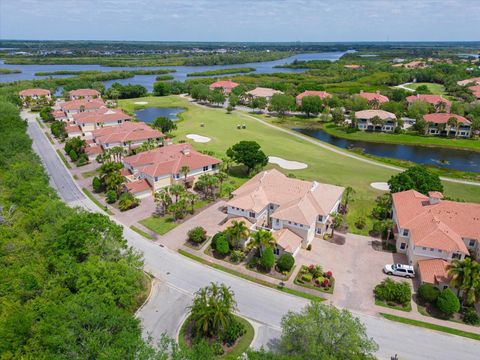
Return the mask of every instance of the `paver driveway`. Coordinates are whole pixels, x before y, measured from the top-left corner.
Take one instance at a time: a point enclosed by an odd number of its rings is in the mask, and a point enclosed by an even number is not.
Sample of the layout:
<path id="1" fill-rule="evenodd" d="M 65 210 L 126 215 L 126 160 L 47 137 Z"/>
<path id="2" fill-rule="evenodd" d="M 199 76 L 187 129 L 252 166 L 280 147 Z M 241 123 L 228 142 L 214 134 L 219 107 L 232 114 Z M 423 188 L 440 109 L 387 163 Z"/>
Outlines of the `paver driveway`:
<path id="1" fill-rule="evenodd" d="M 375 238 L 351 234 L 346 234 L 345 244 L 339 245 L 320 239 L 315 239 L 310 252 L 302 248 L 296 259 L 296 264 L 320 264 L 324 271 L 332 270 L 336 282 L 334 293 L 331 298 L 334 304 L 338 306 L 369 313 L 376 313 L 373 295 L 373 288 L 387 276 L 382 271 L 384 265 L 388 263 L 406 263 L 406 257 L 401 254 L 395 254 L 374 250 L 371 245 Z"/>

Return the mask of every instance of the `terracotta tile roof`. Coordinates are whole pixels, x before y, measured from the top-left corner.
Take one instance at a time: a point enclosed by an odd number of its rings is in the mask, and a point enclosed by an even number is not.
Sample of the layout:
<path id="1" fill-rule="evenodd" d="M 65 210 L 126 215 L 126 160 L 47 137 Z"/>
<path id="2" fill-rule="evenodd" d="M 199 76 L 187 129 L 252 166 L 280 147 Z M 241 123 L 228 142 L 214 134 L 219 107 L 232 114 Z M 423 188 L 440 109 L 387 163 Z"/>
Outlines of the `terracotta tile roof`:
<path id="1" fill-rule="evenodd" d="M 55 110 L 51 112 L 51 113 L 55 119 L 58 119 L 67 118 L 66 114 L 62 111 L 60 110 Z"/>
<path id="2" fill-rule="evenodd" d="M 51 92 L 49 90 L 38 88 L 33 88 L 29 89 L 26 89 L 19 92 L 19 95 L 22 96 L 42 96 L 42 95 L 46 96 L 51 95 Z"/>
<path id="3" fill-rule="evenodd" d="M 100 96 L 100 92 L 94 89 L 75 89 L 77 90 L 73 90 L 69 91 L 69 95 L 72 96 L 84 97 L 87 96 Z"/>
<path id="4" fill-rule="evenodd" d="M 448 100 L 439 95 L 422 94 L 418 94 L 416 95 L 412 95 L 405 98 L 408 103 L 412 103 L 416 101 L 422 101 L 435 105 L 441 102 L 444 102 L 447 106 L 451 106 L 451 102 Z"/>
<path id="5" fill-rule="evenodd" d="M 448 264 L 448 262 L 442 259 L 430 259 L 426 260 L 418 260 L 418 268 L 421 278 L 423 282 L 435 285 L 447 283 L 449 282 L 448 272 L 446 268 Z"/>
<path id="6" fill-rule="evenodd" d="M 86 147 L 85 148 L 85 153 L 88 155 L 95 155 L 102 154 L 103 152 L 102 148 L 99 146 L 88 146 Z"/>
<path id="7" fill-rule="evenodd" d="M 244 222 L 246 227 L 250 228 L 254 223 L 247 218 L 240 216 L 235 216 L 237 217 L 232 217 L 227 220 L 222 226 L 223 231 L 224 230 L 229 227 L 233 224 L 233 221 L 241 222 L 242 221 Z"/>
<path id="8" fill-rule="evenodd" d="M 444 200 L 431 204 L 428 197 L 414 190 L 400 192 L 392 195 L 393 202 L 398 221 L 400 228 L 409 229 L 411 233 L 411 238 L 415 245 L 434 248 L 449 251 L 458 251 L 467 254 L 469 253 L 462 239 L 463 238 L 480 239 L 480 204 L 456 202 L 452 201 Z"/>
<path id="9" fill-rule="evenodd" d="M 133 194 L 143 192 L 151 189 L 151 188 L 147 180 L 143 179 L 139 179 L 131 182 L 126 182 L 125 186 L 128 191 L 129 192 Z"/>
<path id="10" fill-rule="evenodd" d="M 330 94 L 325 91 L 315 91 L 307 90 L 297 95 L 296 98 L 297 100 L 301 100 L 303 97 L 308 96 L 317 96 L 321 98 L 322 99 L 324 99 L 331 96 L 331 94 Z"/>
<path id="11" fill-rule="evenodd" d="M 72 116 L 75 122 L 79 124 L 94 123 L 108 123 L 122 121 L 128 121 L 132 118 L 120 109 L 112 109 L 104 108 L 102 109 L 98 109 L 98 111 L 85 112 L 76 114 Z"/>
<path id="12" fill-rule="evenodd" d="M 67 101 L 59 104 L 59 105 L 62 110 L 79 110 L 83 106 L 86 110 L 90 110 L 99 109 L 106 106 L 102 99 L 97 99 L 89 100 L 83 99 L 79 99 L 81 100 L 77 100 Z"/>
<path id="13" fill-rule="evenodd" d="M 458 85 L 463 86 L 467 85 L 471 83 L 475 83 L 476 85 L 480 85 L 480 77 L 474 77 L 476 78 L 472 78 L 463 80 L 457 82 Z"/>
<path id="14" fill-rule="evenodd" d="M 478 99 L 480 99 L 480 79 L 479 81 L 479 85 L 469 87 L 469 88 L 472 92 L 474 96 Z"/>
<path id="15" fill-rule="evenodd" d="M 442 192 L 436 191 L 429 191 L 428 194 L 429 197 L 439 199 L 443 199 L 444 196 Z"/>
<path id="16" fill-rule="evenodd" d="M 230 80 L 223 80 L 221 81 L 217 81 L 209 85 L 210 90 L 212 90 L 216 88 L 220 88 L 228 90 L 231 90 L 238 86 L 239 86 L 239 84 Z"/>
<path id="17" fill-rule="evenodd" d="M 380 104 L 385 103 L 389 101 L 389 99 L 388 97 L 383 95 L 378 92 L 364 92 L 362 91 L 358 94 L 355 95 L 361 97 L 369 101 L 373 101 L 371 100 L 377 99 Z"/>
<path id="18" fill-rule="evenodd" d="M 82 133 L 81 128 L 77 125 L 69 125 L 65 127 L 65 131 L 68 133 Z"/>
<path id="19" fill-rule="evenodd" d="M 157 176 L 169 174 L 177 174 L 183 166 L 187 166 L 192 170 L 202 168 L 208 165 L 219 164 L 221 161 L 213 157 L 200 153 L 193 149 L 191 145 L 187 144 L 174 144 L 148 151 L 124 158 L 123 162 L 128 164 L 142 172 L 151 176 Z"/>
<path id="20" fill-rule="evenodd" d="M 164 137 L 163 133 L 150 127 L 142 122 L 126 122 L 117 126 L 108 126 L 93 131 L 92 134 L 98 143 L 106 144 L 111 143 L 123 142 L 155 139 Z"/>
<path id="21" fill-rule="evenodd" d="M 127 176 L 133 175 L 132 174 L 129 169 L 125 168 L 122 168 L 120 171 L 120 173 L 121 175 L 126 177 Z"/>
<path id="22" fill-rule="evenodd" d="M 275 94 L 284 94 L 281 91 L 268 88 L 258 87 L 245 93 L 254 97 L 271 97 Z"/>
<path id="23" fill-rule="evenodd" d="M 328 215 L 343 192 L 344 188 L 337 186 L 315 182 L 311 182 L 289 178 L 277 170 L 273 169 L 267 171 L 263 171 L 248 181 L 238 189 L 233 192 L 234 198 L 228 202 L 228 206 L 259 212 L 271 203 L 275 204 L 279 206 L 272 214 L 273 218 L 292 221 L 309 226 L 311 225 L 318 215 Z"/>
<path id="24" fill-rule="evenodd" d="M 365 119 L 369 120 L 377 116 L 381 119 L 383 120 L 392 119 L 396 119 L 396 118 L 395 114 L 382 110 L 361 110 L 363 111 L 359 111 L 355 112 L 355 117 L 358 119 Z"/>
<path id="25" fill-rule="evenodd" d="M 427 114 L 423 116 L 423 117 L 426 122 L 437 123 L 447 123 L 450 118 L 456 118 L 459 123 L 466 124 L 470 124 L 470 121 L 463 117 L 455 114 L 447 113 L 430 113 L 432 114 Z"/>
<path id="26" fill-rule="evenodd" d="M 288 229 L 284 228 L 274 232 L 272 234 L 276 241 L 277 245 L 278 245 L 287 252 L 292 253 L 300 247 L 302 242 L 302 238 Z"/>

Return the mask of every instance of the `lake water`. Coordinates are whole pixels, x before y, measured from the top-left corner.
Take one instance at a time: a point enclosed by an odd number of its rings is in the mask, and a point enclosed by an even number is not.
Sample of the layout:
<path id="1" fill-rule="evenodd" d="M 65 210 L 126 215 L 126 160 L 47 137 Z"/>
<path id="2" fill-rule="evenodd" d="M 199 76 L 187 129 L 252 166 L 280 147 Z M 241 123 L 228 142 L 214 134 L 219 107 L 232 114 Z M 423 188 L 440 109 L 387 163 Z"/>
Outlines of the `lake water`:
<path id="1" fill-rule="evenodd" d="M 382 157 L 386 157 L 410 161 L 421 164 L 435 165 L 440 167 L 458 170 L 474 172 L 480 172 L 480 153 L 472 151 L 410 145 L 376 143 L 353 140 L 349 140 L 333 136 L 320 129 L 298 128 L 293 129 L 293 130 L 344 149 L 359 148 L 364 149 L 364 153 Z"/>
<path id="2" fill-rule="evenodd" d="M 0 75 L 0 82 L 6 82 L 47 78 L 44 76 L 35 76 L 35 72 L 49 72 L 66 70 L 75 71 L 96 70 L 105 72 L 119 70 L 152 69 L 175 69 L 176 73 L 171 73 L 175 80 L 182 81 L 186 80 L 188 73 L 211 70 L 240 67 L 252 67 L 257 69 L 254 73 L 264 74 L 275 73 L 294 73 L 307 71 L 304 69 L 275 68 L 275 66 L 292 63 L 295 60 L 304 61 L 313 60 L 321 60 L 336 61 L 342 57 L 346 52 L 325 52 L 321 53 L 311 53 L 292 55 L 294 56 L 272 61 L 241 64 L 202 66 L 178 66 L 144 67 L 112 67 L 97 65 L 14 65 L 5 64 L 0 59 L 0 67 L 10 69 L 19 69 L 23 73 L 3 75 Z M 137 84 L 145 86 L 149 91 L 153 91 L 153 84 L 157 75 L 137 75 L 132 78 L 112 80 L 104 82 L 107 88 L 114 82 L 118 82 L 124 84 Z M 58 75 L 57 77 L 69 77 L 66 75 Z"/>
<path id="3" fill-rule="evenodd" d="M 182 108 L 171 107 L 173 108 L 161 107 L 148 107 L 146 108 L 135 111 L 136 117 L 140 120 L 147 123 L 152 123 L 156 118 L 161 116 L 166 117 L 172 120 L 178 120 L 178 114 L 186 110 Z"/>

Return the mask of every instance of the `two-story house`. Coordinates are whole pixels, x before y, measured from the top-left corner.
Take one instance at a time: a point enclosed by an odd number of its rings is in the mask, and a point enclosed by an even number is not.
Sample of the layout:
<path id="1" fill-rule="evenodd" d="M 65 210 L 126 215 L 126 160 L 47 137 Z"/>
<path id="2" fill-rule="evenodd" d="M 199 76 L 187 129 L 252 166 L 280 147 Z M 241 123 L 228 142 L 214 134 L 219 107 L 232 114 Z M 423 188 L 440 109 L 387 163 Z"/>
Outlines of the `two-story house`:
<path id="1" fill-rule="evenodd" d="M 395 233 L 397 253 L 406 254 L 409 264 L 416 267 L 422 281 L 427 283 L 427 279 L 444 278 L 446 273 L 441 273 L 442 266 L 449 263 L 454 259 L 463 259 L 469 254 L 478 260 L 480 256 L 479 244 L 480 240 L 480 204 L 466 203 L 444 200 L 442 193 L 432 191 L 426 196 L 414 190 L 409 190 L 393 194 L 393 219 L 396 225 Z M 434 285 L 440 285 L 440 281 Z"/>
<path id="2" fill-rule="evenodd" d="M 41 99 L 43 97 L 47 100 L 51 100 L 51 94 L 50 90 L 38 88 L 33 88 L 29 89 L 26 89 L 19 92 L 19 96 L 22 101 L 23 102 L 24 102 L 28 99 L 37 100 Z"/>
<path id="3" fill-rule="evenodd" d="M 378 131 L 391 132 L 395 129 L 396 123 L 396 118 L 395 114 L 382 110 L 363 110 L 355 112 L 355 117 L 357 120 L 357 125 L 358 129 L 365 131 Z"/>
<path id="4" fill-rule="evenodd" d="M 77 90 L 73 90 L 69 91 L 69 94 L 70 100 L 76 100 L 83 99 L 90 100 L 98 98 L 102 97 L 101 96 L 100 92 L 94 89 L 75 89 Z"/>
<path id="5" fill-rule="evenodd" d="M 328 230 L 331 222 L 330 214 L 338 211 L 341 201 L 344 188 L 338 186 L 289 178 L 277 170 L 273 169 L 259 173 L 239 188 L 233 192 L 233 198 L 227 204 L 227 212 L 229 216 L 244 217 L 256 226 L 251 230 L 264 229 L 271 230 L 279 245 L 288 244 L 295 255 L 296 247 L 291 245 L 299 242 L 304 246 L 308 246 L 313 240 L 316 235 L 321 235 Z M 281 246 L 287 251 L 286 246 Z"/>
<path id="6" fill-rule="evenodd" d="M 88 112 L 84 112 L 78 113 L 72 115 L 73 122 L 80 127 L 84 136 L 88 137 L 92 136 L 93 131 L 101 128 L 114 126 L 118 126 L 126 122 L 131 120 L 131 117 L 123 112 L 121 109 L 99 108 L 101 109 L 93 110 Z"/>
<path id="7" fill-rule="evenodd" d="M 461 137 L 471 137 L 471 122 L 464 117 L 456 114 L 446 113 L 431 113 L 423 116 L 424 120 L 428 123 L 428 129 L 427 133 L 434 135 L 452 136 Z M 455 119 L 455 125 L 448 124 L 450 119 Z"/>
<path id="8" fill-rule="evenodd" d="M 92 134 L 93 141 L 100 146 L 104 151 L 116 147 L 120 147 L 126 150 L 130 150 L 142 145 L 145 142 L 153 141 L 158 145 L 162 145 L 164 137 L 163 133 L 155 129 L 142 122 L 132 122 L 128 121 L 118 125 L 119 126 L 107 126 L 99 128 L 93 131 Z"/>

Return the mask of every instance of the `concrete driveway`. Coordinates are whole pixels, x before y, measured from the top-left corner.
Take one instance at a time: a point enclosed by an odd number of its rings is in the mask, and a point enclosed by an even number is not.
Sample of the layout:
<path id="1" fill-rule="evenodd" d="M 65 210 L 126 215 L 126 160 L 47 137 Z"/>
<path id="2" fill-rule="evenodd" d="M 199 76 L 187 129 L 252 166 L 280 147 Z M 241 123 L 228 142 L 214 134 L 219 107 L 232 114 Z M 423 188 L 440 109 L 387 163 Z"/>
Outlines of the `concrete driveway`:
<path id="1" fill-rule="evenodd" d="M 320 264 L 324 271 L 332 271 L 335 278 L 335 290 L 331 299 L 337 306 L 374 314 L 379 310 L 374 306 L 373 288 L 387 276 L 382 271 L 384 265 L 388 263 L 405 263 L 406 259 L 404 255 L 378 251 L 372 249 L 371 242 L 377 239 L 370 237 L 351 234 L 346 234 L 345 244 L 339 245 L 317 238 L 313 242 L 311 251 L 302 248 L 296 259 L 297 263 L 310 264 Z"/>

